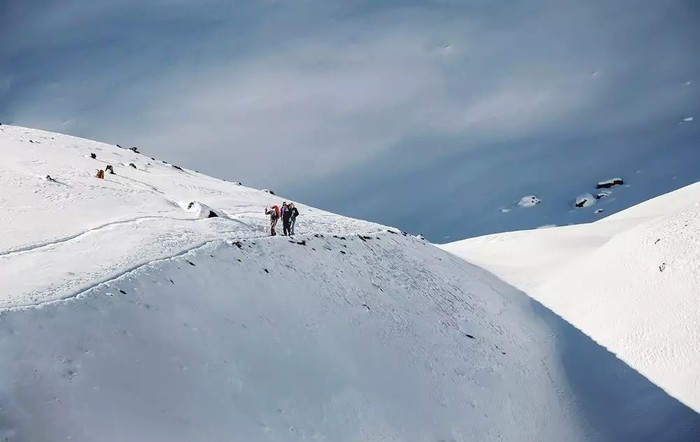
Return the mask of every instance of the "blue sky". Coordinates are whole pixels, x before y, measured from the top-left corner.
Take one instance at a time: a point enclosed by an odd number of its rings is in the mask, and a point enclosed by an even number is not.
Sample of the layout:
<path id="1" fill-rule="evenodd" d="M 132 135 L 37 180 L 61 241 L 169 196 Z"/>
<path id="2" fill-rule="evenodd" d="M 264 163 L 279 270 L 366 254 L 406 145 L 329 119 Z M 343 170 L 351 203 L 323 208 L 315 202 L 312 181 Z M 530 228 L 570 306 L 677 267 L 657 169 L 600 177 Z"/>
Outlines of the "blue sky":
<path id="1" fill-rule="evenodd" d="M 626 175 L 633 188 L 619 191 L 606 208 L 611 212 L 660 193 L 700 179 L 699 122 L 682 122 L 685 117 L 700 115 L 700 4 L 692 0 L 485 0 L 465 1 L 257 0 L 237 1 L 210 0 L 0 0 L 0 121 L 140 147 L 146 153 L 211 174 L 267 188 L 334 211 L 390 223 L 438 241 L 503 230 L 595 220 L 593 211 L 571 212 L 571 199 L 608 175 Z M 542 195 L 542 207 L 502 213 L 529 192 Z"/>

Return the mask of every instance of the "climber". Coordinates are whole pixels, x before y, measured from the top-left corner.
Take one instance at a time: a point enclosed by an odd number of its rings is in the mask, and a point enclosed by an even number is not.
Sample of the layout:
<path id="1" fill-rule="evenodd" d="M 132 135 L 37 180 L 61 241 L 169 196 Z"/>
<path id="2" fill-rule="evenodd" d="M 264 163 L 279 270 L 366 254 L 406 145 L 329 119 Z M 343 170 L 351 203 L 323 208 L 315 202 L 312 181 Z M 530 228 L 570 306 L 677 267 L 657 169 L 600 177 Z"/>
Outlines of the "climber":
<path id="1" fill-rule="evenodd" d="M 290 225 L 291 215 L 292 213 L 290 208 L 287 202 L 283 202 L 282 209 L 283 232 L 284 235 L 287 236 L 290 234 Z"/>
<path id="2" fill-rule="evenodd" d="M 295 235 L 294 231 L 296 220 L 299 214 L 299 212 L 293 203 L 289 203 L 289 210 L 291 214 L 290 217 L 290 235 Z"/>
<path id="3" fill-rule="evenodd" d="M 280 216 L 280 211 L 279 206 L 275 205 L 265 209 L 265 214 L 270 216 L 270 236 L 276 236 L 276 230 L 275 230 L 277 222 Z"/>

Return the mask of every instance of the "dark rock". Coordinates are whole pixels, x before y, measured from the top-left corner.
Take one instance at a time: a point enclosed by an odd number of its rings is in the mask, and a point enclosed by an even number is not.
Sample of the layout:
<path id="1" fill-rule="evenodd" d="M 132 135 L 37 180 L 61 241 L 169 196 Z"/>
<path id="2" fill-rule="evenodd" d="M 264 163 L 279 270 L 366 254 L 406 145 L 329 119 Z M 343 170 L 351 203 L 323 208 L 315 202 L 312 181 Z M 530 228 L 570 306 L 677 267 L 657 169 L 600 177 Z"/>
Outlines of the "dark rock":
<path id="1" fill-rule="evenodd" d="M 119 292 L 122 294 L 126 294 L 126 292 L 125 291 L 120 289 Z"/>
<path id="2" fill-rule="evenodd" d="M 185 261 L 192 266 L 194 266 L 196 265 L 192 262 L 188 260 Z"/>
<path id="3" fill-rule="evenodd" d="M 118 148 L 122 148 L 122 147 L 120 144 L 116 144 L 116 145 Z"/>
<path id="4" fill-rule="evenodd" d="M 133 163 L 129 163 L 129 166 L 135 169 L 137 169 L 137 166 Z"/>
<path id="5" fill-rule="evenodd" d="M 602 181 L 597 183 L 596 189 L 609 188 L 610 188 L 624 184 L 624 180 L 620 178 L 614 178 L 608 180 Z"/>
<path id="6" fill-rule="evenodd" d="M 112 165 L 107 165 L 105 169 L 105 171 L 111 174 L 115 174 L 114 170 Z"/>
<path id="7" fill-rule="evenodd" d="M 269 275 L 270 271 L 269 273 L 268 269 L 264 269 L 265 273 L 268 273 Z"/>
<path id="8" fill-rule="evenodd" d="M 210 210 L 208 216 L 208 218 L 215 218 L 219 216 L 215 213 L 215 212 Z"/>
<path id="9" fill-rule="evenodd" d="M 180 166 L 174 165 L 170 165 L 174 168 L 178 170 L 183 171 L 183 170 Z"/>
<path id="10" fill-rule="evenodd" d="M 171 279 L 168 280 L 172 283 L 171 284 L 175 285 L 173 284 L 175 284 L 173 280 Z"/>
<path id="11" fill-rule="evenodd" d="M 95 153 L 91 153 L 90 156 L 90 158 L 95 159 L 97 158 L 97 155 Z"/>
<path id="12" fill-rule="evenodd" d="M 654 244 L 658 244 L 661 240 L 660 238 L 658 239 L 654 242 Z"/>
<path id="13" fill-rule="evenodd" d="M 139 153 L 138 148 L 135 146 L 132 147 L 128 149 L 132 151 L 135 153 Z"/>
<path id="14" fill-rule="evenodd" d="M 236 241 L 231 244 L 236 246 L 240 249 L 242 249 L 243 246 L 241 242 L 240 241 Z"/>

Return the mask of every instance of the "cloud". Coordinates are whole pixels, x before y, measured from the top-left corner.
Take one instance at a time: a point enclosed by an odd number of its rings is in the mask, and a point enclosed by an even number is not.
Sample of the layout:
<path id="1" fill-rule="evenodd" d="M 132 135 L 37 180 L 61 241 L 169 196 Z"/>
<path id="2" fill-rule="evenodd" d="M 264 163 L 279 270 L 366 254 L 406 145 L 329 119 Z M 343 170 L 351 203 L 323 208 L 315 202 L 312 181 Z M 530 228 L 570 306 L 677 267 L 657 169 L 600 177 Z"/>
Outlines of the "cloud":
<path id="1" fill-rule="evenodd" d="M 117 142 L 125 140 L 157 155 L 211 173 L 271 187 L 324 179 L 393 151 L 399 159 L 404 145 L 413 146 L 405 153 L 429 158 L 446 151 L 474 149 L 500 142 L 560 133 L 566 136 L 644 124 L 681 106 L 688 95 L 673 88 L 687 64 L 678 58 L 693 51 L 683 39 L 682 22 L 677 33 L 645 36 L 663 14 L 680 10 L 680 3 L 643 1 L 644 7 L 624 9 L 639 2 L 566 1 L 514 2 L 508 6 L 487 2 L 437 2 L 421 7 L 405 3 L 319 1 L 287 2 L 227 2 L 211 0 L 196 4 L 175 0 L 96 2 L 75 0 L 51 3 L 28 30 L 16 24 L 12 31 L 17 49 L 4 55 L 26 70 L 0 68 L 0 78 L 11 85 L 4 109 L 0 104 L 0 115 L 13 121 Z M 655 105 L 644 105 L 641 90 L 662 76 L 669 85 L 647 91 Z M 665 71 L 654 71 L 648 56 L 658 57 L 665 53 Z"/>

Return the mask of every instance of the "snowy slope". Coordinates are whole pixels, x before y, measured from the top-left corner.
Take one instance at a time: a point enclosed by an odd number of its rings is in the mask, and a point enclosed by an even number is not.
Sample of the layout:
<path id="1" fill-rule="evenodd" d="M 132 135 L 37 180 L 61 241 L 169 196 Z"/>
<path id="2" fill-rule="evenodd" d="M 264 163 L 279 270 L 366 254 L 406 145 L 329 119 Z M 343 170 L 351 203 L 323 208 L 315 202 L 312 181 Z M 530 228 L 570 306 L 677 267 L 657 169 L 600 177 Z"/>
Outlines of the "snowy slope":
<path id="1" fill-rule="evenodd" d="M 295 238 L 268 237 L 263 207 L 284 198 L 205 176 L 114 146 L 24 128 L 0 126 L 0 279 L 0 441 L 279 441 L 302 440 L 349 441 L 545 441 L 688 440 L 700 433 L 699 416 L 572 327 L 499 279 L 421 240 L 371 223 L 346 218 L 297 204 L 301 213 Z M 116 173 L 100 180 L 92 176 L 96 168 L 113 165 Z M 597 361 L 595 367 L 587 367 L 583 357 Z"/>
<path id="2" fill-rule="evenodd" d="M 267 223 L 263 211 L 265 206 L 283 201 L 271 195 L 175 167 L 127 149 L 58 134 L 4 125 L 0 129 L 0 190 L 0 280 L 4 282 L 0 290 L 0 307 L 31 305 L 73 296 L 98 282 L 111 278 L 139 265 L 186 251 L 212 240 L 231 237 L 248 238 L 267 235 Z M 302 206 L 297 231 L 303 233 L 319 231 L 334 233 L 349 231 L 364 232 L 378 231 L 380 226 L 337 216 Z M 195 210 L 187 210 L 191 202 L 201 203 L 220 213 L 221 218 L 205 219 Z M 107 174 L 104 181 L 94 177 L 97 168 L 104 169 L 108 164 L 113 166 L 116 175 Z M 12 276 L 31 273 L 33 278 L 17 278 Z"/>
<path id="3" fill-rule="evenodd" d="M 0 280 L 0 439 L 8 441 L 189 441 L 326 440 L 330 441 L 401 440 L 585 440 L 598 431 L 583 419 L 565 379 L 548 327 L 522 294 L 429 244 L 371 223 L 344 218 L 301 205 L 296 239 L 268 238 L 263 206 L 283 200 L 270 194 L 196 174 L 118 147 L 29 129 L 0 126 Z M 673 434 L 684 429 L 676 415 L 671 421 L 656 421 L 653 430 Z M 110 163 L 117 173 L 100 180 L 92 175 Z M 207 218 L 210 209 L 221 216 Z"/>
<path id="4" fill-rule="evenodd" d="M 597 341 L 652 381 L 695 410 L 700 411 L 700 183 L 696 183 L 591 224 L 492 235 L 445 245 L 444 249 L 487 269 L 540 302 Z"/>

